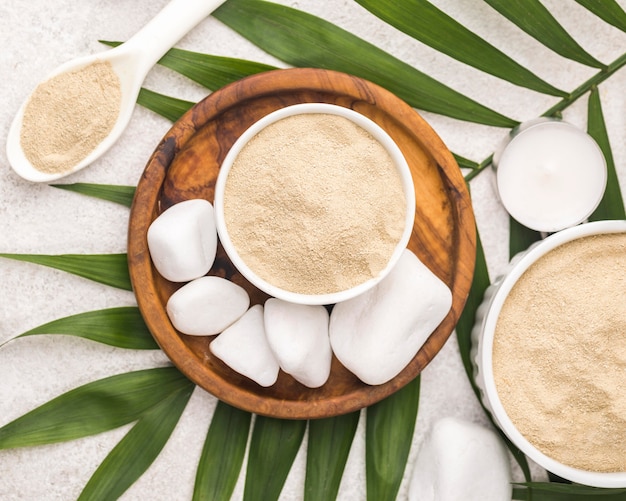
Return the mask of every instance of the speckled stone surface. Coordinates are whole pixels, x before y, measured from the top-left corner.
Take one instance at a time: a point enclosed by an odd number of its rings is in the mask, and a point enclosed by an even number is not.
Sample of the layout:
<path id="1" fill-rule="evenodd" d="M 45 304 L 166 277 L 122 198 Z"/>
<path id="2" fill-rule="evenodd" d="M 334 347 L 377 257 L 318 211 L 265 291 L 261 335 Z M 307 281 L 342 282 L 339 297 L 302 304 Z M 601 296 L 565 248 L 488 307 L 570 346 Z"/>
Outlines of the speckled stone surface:
<path id="1" fill-rule="evenodd" d="M 91 0 L 87 2 L 8 0 L 0 5 L 0 252 L 56 254 L 125 252 L 128 209 L 20 179 L 9 166 L 5 154 L 7 129 L 20 104 L 49 71 L 70 58 L 103 50 L 98 40 L 126 40 L 166 4 L 165 0 Z M 127 351 L 64 336 L 39 337 L 12 342 L 0 348 L 0 426 L 64 391 L 97 378 L 136 369 L 167 364 L 163 353 Z M 420 44 L 375 18 L 356 3 L 346 0 L 279 0 L 338 24 L 460 91 L 512 118 L 522 121 L 534 118 L 549 108 L 558 99 L 521 89 L 469 68 Z M 54 270 L 3 259 L 0 263 L 0 343 L 42 323 L 83 311 L 134 304 L 133 293 L 120 291 Z M 0 452 L 0 500 L 74 500 L 100 462 L 129 428 L 125 428 L 65 444 Z M 170 441 L 147 473 L 124 494 L 122 500 L 191 500 L 196 465 L 216 401 L 211 395 L 197 389 Z M 553 55 L 478 0 L 439 0 L 432 2 L 557 87 L 570 91 L 597 71 Z M 405 498 L 417 451 L 432 423 L 440 417 L 454 416 L 486 425 L 486 420 L 473 394 L 462 367 L 454 335 L 423 373 L 419 412 L 409 462 L 398 498 Z M 138 106 L 125 134 L 103 158 L 62 182 L 80 182 L 135 185 L 150 154 L 171 123 Z M 491 275 L 499 274 L 507 263 L 508 220 L 494 192 L 493 173 L 489 170 L 472 181 L 473 204 Z M 626 46 L 626 35 L 600 21 L 575 3 L 546 0 L 545 4 L 588 51 L 607 64 L 616 59 Z M 491 155 L 508 131 L 471 124 L 423 113 L 453 152 L 479 162 Z M 285 66 L 210 17 L 182 39 L 178 46 L 201 52 L 244 58 Z M 602 102 L 622 190 L 626 181 L 626 72 L 622 70 L 601 86 Z M 364 419 L 360 421 L 338 496 L 342 500 L 365 500 Z M 200 100 L 208 91 L 163 68 L 155 68 L 148 76 L 145 87 L 188 100 Z M 306 445 L 301 448 L 280 498 L 285 501 L 302 499 Z M 566 120 L 585 128 L 586 101 L 585 97 L 564 112 Z M 243 472 L 233 498 L 243 498 Z"/>

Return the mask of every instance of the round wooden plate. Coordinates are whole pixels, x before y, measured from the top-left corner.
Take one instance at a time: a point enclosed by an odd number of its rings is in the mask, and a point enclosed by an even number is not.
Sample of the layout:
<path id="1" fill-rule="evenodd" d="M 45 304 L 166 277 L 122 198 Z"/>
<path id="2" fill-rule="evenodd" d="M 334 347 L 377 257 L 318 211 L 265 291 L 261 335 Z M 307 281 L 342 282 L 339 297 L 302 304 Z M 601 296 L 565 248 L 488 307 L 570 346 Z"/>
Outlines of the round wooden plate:
<path id="1" fill-rule="evenodd" d="M 263 415 L 281 418 L 308 419 L 339 415 L 371 405 L 396 391 L 415 378 L 440 350 L 454 328 L 467 298 L 473 274 L 475 255 L 475 224 L 468 191 L 454 158 L 434 131 L 410 106 L 379 86 L 346 74 L 316 69 L 287 69 L 268 72 L 245 78 L 211 94 L 192 108 L 168 132 L 151 157 L 139 182 L 130 215 L 128 242 L 128 255 L 131 279 L 140 310 L 156 341 L 174 364 L 191 380 L 223 401 L 239 408 Z M 192 198 L 203 198 L 213 202 L 215 182 L 222 160 L 238 136 L 253 123 L 265 115 L 282 107 L 303 102 L 324 102 L 351 108 L 378 123 L 399 145 L 412 171 L 417 205 L 413 232 L 408 246 L 453 292 L 453 304 L 449 313 L 406 368 L 392 380 L 380 386 L 367 386 L 349 372 L 333 357 L 330 379 L 318 389 L 307 388 L 282 371 L 275 386 L 264 388 L 233 371 L 210 353 L 209 346 L 212 338 L 189 336 L 177 332 L 168 319 L 165 306 L 170 295 L 182 285 L 169 282 L 160 276 L 151 263 L 146 237 L 149 225 L 163 211 L 175 203 Z M 246 288 L 250 295 L 252 304 L 265 302 L 267 296 L 247 282 L 234 268 L 219 245 L 216 261 L 209 274 L 228 278 Z"/>

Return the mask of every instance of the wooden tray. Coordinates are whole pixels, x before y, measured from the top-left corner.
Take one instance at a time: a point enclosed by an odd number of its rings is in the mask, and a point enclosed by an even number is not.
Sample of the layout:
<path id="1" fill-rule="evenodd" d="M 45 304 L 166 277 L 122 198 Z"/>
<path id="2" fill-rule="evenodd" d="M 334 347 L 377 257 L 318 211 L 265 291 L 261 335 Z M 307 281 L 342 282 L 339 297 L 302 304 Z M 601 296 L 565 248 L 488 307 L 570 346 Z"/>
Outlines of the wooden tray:
<path id="1" fill-rule="evenodd" d="M 151 157 L 139 182 L 130 215 L 128 242 L 128 255 L 131 279 L 140 310 L 154 338 L 174 364 L 191 380 L 223 401 L 239 408 L 267 416 L 298 419 L 319 418 L 342 414 L 371 405 L 396 391 L 415 378 L 440 350 L 454 328 L 467 298 L 472 279 L 475 257 L 475 224 L 468 191 L 455 160 L 437 135 L 415 110 L 389 92 L 374 84 L 346 74 L 316 69 L 289 69 L 268 72 L 245 78 L 210 95 L 186 113 L 165 136 Z M 285 106 L 304 102 L 326 102 L 354 109 L 378 123 L 399 145 L 412 171 L 417 205 L 414 228 L 408 247 L 438 276 L 450 287 L 454 296 L 451 311 L 410 363 L 397 377 L 383 385 L 371 386 L 362 383 L 334 358 L 329 381 L 321 388 L 309 389 L 281 371 L 277 383 L 269 388 L 264 388 L 231 370 L 211 354 L 209 347 L 212 338 L 183 335 L 174 329 L 167 316 L 165 305 L 170 295 L 182 285 L 169 282 L 160 276 L 150 260 L 146 237 L 148 227 L 161 212 L 175 203 L 192 198 L 203 198 L 213 202 L 215 181 L 222 160 L 239 135 L 253 123 L 268 113 Z M 208 274 L 225 277 L 243 286 L 250 294 L 252 304 L 265 302 L 267 296 L 247 282 L 234 268 L 220 246 L 215 264 Z"/>

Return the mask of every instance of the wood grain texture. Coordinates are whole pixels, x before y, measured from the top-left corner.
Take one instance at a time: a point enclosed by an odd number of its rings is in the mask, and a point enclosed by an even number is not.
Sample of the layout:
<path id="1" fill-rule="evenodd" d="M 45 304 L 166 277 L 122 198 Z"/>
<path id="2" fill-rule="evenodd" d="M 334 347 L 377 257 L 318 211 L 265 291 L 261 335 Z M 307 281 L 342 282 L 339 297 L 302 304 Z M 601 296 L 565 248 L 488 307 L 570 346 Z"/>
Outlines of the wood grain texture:
<path id="1" fill-rule="evenodd" d="M 475 259 L 475 224 L 469 196 L 461 173 L 453 157 L 431 127 L 408 105 L 381 87 L 349 75 L 320 69 L 287 69 L 263 73 L 240 80 L 210 95 L 191 109 L 168 132 L 151 157 L 139 182 L 131 211 L 128 238 L 128 253 L 131 279 L 140 310 L 153 336 L 174 364 L 195 383 L 225 402 L 248 411 L 279 418 L 308 419 L 338 415 L 371 405 L 394 392 L 416 377 L 440 350 L 453 330 L 465 303 L 472 279 Z M 148 227 L 161 212 L 175 203 L 192 198 L 203 198 L 213 202 L 215 183 L 221 162 L 239 135 L 263 116 L 282 107 L 303 102 L 325 102 L 351 108 L 378 123 L 396 142 L 407 159 L 415 184 L 416 210 L 414 227 L 408 247 L 438 276 L 451 288 L 453 303 L 450 312 L 406 368 L 394 379 L 383 385 L 370 386 L 361 382 L 333 358 L 330 380 L 321 388 L 309 389 L 281 371 L 277 383 L 269 388 L 264 388 L 231 370 L 209 352 L 210 337 L 187 336 L 175 331 L 168 318 L 164 307 L 170 295 L 182 285 L 168 282 L 157 273 L 150 260 L 146 237 Z M 268 297 L 244 279 L 231 264 L 220 245 L 217 258 L 209 274 L 225 277 L 243 286 L 250 294 L 252 303 L 263 303 Z"/>

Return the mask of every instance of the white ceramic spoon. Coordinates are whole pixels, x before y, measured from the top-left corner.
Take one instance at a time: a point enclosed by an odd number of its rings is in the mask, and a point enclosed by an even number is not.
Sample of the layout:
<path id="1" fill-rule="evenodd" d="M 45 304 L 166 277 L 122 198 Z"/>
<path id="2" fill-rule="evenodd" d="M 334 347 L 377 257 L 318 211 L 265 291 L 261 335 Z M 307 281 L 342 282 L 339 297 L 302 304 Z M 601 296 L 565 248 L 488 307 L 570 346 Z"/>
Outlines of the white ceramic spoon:
<path id="1" fill-rule="evenodd" d="M 79 69 L 97 61 L 109 61 L 121 81 L 121 107 L 117 121 L 108 136 L 85 158 L 68 171 L 57 173 L 45 173 L 35 168 L 26 157 L 20 143 L 20 133 L 24 111 L 28 98 L 21 106 L 11 125 L 7 139 L 7 154 L 9 162 L 16 173 L 27 180 L 35 182 L 49 182 L 76 172 L 90 164 L 107 151 L 120 136 L 126 127 L 132 114 L 140 88 L 148 72 L 165 53 L 190 30 L 222 4 L 226 0 L 173 0 L 146 25 L 125 43 L 102 53 L 78 58 L 64 64 L 48 75 L 47 79 L 66 72 Z"/>

